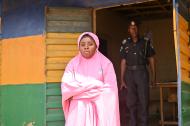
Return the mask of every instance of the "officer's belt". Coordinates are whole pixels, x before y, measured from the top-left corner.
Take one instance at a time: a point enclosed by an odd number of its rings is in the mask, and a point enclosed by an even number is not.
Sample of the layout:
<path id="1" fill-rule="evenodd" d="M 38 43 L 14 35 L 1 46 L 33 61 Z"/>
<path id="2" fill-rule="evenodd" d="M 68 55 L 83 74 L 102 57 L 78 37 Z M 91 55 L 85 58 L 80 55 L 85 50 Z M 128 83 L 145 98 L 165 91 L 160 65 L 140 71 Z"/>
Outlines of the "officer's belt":
<path id="1" fill-rule="evenodd" d="M 130 65 L 132 66 L 127 66 L 127 70 L 146 70 L 147 69 L 146 65 Z"/>

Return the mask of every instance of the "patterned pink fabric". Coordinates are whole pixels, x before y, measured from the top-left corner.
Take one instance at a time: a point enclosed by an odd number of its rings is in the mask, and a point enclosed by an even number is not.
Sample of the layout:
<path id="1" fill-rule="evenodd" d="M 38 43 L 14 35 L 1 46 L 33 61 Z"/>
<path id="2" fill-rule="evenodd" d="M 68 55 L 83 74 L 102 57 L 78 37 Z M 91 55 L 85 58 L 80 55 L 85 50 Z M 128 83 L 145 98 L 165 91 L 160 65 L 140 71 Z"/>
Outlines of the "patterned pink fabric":
<path id="1" fill-rule="evenodd" d="M 62 83 L 61 87 L 62 91 L 62 101 L 63 109 L 66 121 L 65 126 L 120 126 L 119 108 L 118 95 L 118 91 L 115 72 L 112 64 L 110 60 L 109 60 L 102 54 L 97 49 L 96 53 L 89 59 L 85 59 L 80 53 L 69 62 L 65 70 L 64 74 L 62 78 Z M 83 35 L 87 34 L 91 35 L 99 47 L 99 42 L 98 37 L 94 34 L 90 32 L 86 32 L 81 34 L 78 40 L 78 44 Z"/>

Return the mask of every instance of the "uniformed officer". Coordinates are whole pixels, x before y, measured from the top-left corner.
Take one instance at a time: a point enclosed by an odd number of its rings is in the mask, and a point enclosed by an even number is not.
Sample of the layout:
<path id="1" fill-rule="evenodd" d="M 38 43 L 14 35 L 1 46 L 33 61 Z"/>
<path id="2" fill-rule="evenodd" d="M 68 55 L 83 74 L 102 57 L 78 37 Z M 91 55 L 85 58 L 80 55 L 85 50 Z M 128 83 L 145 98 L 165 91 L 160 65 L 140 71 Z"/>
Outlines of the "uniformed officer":
<path id="1" fill-rule="evenodd" d="M 129 110 L 130 118 L 130 126 L 148 126 L 148 110 L 149 90 L 149 77 L 147 67 L 150 66 L 151 73 L 152 75 L 151 83 L 154 87 L 155 85 L 155 63 L 154 58 L 155 52 L 153 47 L 150 41 L 147 37 L 140 38 L 138 32 L 138 28 L 135 22 L 131 21 L 129 27 L 128 25 L 129 38 L 123 40 L 122 43 L 120 51 L 121 57 L 121 84 L 120 89 L 127 88 L 127 106 Z"/>

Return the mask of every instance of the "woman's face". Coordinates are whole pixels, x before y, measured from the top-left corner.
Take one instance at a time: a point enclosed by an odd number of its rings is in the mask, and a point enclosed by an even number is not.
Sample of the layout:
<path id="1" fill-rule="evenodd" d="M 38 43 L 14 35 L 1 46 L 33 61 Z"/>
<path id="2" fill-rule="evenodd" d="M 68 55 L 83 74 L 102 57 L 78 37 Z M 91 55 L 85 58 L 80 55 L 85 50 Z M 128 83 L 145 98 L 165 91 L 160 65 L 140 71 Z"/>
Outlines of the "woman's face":
<path id="1" fill-rule="evenodd" d="M 90 58 L 95 54 L 96 50 L 97 47 L 95 42 L 91 37 L 87 36 L 83 37 L 80 41 L 79 46 L 79 50 L 83 57 L 89 59 Z"/>

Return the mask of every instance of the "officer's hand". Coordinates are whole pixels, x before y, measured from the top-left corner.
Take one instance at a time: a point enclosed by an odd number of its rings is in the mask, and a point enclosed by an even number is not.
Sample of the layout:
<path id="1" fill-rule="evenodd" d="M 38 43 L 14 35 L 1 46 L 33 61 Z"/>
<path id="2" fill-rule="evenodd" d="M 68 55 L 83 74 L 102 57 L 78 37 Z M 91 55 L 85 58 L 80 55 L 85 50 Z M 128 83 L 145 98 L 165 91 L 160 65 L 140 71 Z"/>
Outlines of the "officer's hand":
<path id="1" fill-rule="evenodd" d="M 127 89 L 127 85 L 123 82 L 122 84 L 121 82 L 120 89 L 121 91 L 123 88 Z"/>

